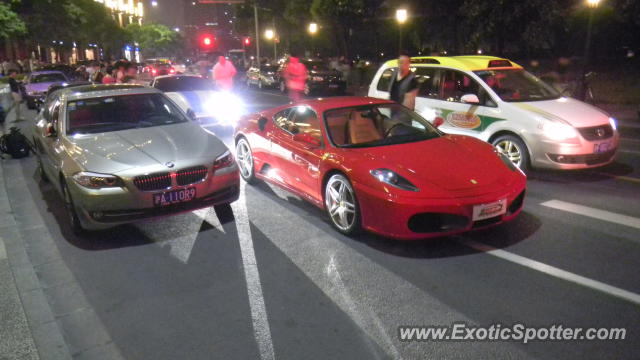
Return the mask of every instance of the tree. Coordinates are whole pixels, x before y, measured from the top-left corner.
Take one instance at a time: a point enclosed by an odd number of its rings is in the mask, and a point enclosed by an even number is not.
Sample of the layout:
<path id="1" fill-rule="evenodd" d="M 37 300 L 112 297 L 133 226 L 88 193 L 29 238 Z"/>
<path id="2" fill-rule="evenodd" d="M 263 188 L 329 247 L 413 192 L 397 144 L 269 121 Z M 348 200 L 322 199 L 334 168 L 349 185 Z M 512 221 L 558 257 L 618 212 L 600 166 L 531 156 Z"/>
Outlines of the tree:
<path id="1" fill-rule="evenodd" d="M 175 55 L 175 53 L 181 51 L 183 43 L 182 38 L 179 33 L 161 24 L 150 23 L 145 25 L 130 24 L 125 28 L 130 39 L 134 42 L 138 43 L 145 56 L 162 56 Z"/>
<path id="2" fill-rule="evenodd" d="M 349 56 L 349 38 L 355 24 L 362 21 L 362 17 L 365 11 L 365 5 L 364 0 L 313 0 L 310 10 L 313 17 L 325 24 L 330 25 L 325 29 L 332 32 L 337 42 L 338 48 L 338 54 Z"/>
<path id="3" fill-rule="evenodd" d="M 20 35 L 26 33 L 26 28 L 25 24 L 18 16 L 10 7 L 9 5 L 0 2 L 0 39 L 6 40 L 13 36 Z"/>

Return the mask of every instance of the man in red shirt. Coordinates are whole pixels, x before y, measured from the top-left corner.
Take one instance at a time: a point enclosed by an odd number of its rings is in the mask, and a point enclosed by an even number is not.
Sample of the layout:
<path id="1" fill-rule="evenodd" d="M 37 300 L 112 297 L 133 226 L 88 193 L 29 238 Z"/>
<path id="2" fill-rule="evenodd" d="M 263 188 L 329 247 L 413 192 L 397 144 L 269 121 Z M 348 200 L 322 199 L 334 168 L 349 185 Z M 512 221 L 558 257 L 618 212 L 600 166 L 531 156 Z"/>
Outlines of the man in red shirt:
<path id="1" fill-rule="evenodd" d="M 308 75 L 305 65 L 300 62 L 299 59 L 292 54 L 289 59 L 289 62 L 284 71 L 284 76 L 288 90 L 289 96 L 292 102 L 296 102 L 301 100 L 303 92 L 305 88 Z"/>

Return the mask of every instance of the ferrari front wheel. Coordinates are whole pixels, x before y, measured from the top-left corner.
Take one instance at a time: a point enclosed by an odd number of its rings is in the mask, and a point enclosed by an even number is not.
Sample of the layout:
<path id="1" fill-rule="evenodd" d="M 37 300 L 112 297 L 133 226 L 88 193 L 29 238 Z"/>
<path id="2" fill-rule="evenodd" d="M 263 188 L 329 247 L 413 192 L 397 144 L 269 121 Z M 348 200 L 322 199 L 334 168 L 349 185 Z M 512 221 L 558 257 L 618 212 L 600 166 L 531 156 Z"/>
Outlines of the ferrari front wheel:
<path id="1" fill-rule="evenodd" d="M 334 174 L 329 179 L 325 188 L 325 207 L 333 226 L 342 233 L 348 235 L 352 235 L 360 231 L 360 214 L 355 192 L 349 180 L 343 174 Z"/>
<path id="2" fill-rule="evenodd" d="M 248 183 L 252 185 L 255 181 L 254 166 L 253 158 L 250 146 L 246 138 L 242 137 L 238 141 L 236 145 L 236 158 L 239 168 L 241 177 Z"/>

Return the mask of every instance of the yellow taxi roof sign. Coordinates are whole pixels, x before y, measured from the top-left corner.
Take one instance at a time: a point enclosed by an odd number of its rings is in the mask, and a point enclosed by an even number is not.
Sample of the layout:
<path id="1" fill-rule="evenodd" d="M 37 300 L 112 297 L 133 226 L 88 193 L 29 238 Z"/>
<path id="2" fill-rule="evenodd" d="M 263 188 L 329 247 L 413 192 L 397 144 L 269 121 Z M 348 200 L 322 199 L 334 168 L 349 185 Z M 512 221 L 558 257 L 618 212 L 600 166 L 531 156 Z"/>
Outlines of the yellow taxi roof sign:
<path id="1" fill-rule="evenodd" d="M 441 56 L 431 56 L 411 57 L 411 65 L 439 65 L 462 70 L 473 71 L 482 70 L 492 68 L 521 68 L 523 67 L 507 59 L 498 57 L 479 55 L 467 55 L 463 56 L 453 56 L 449 57 Z M 397 67 L 397 59 L 386 61 L 386 65 L 390 67 Z"/>

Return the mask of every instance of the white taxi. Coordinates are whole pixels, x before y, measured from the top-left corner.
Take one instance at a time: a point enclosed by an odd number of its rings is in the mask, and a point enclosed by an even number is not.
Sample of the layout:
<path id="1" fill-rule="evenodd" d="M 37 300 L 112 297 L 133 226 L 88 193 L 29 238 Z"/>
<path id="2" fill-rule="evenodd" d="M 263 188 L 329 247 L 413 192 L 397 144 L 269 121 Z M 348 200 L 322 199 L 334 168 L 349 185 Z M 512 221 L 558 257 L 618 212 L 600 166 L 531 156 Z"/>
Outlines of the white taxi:
<path id="1" fill-rule="evenodd" d="M 491 143 L 521 168 L 581 169 L 606 165 L 614 161 L 619 139 L 615 120 L 598 108 L 571 98 L 564 97 L 556 90 L 525 70 L 519 65 L 507 59 L 487 56 L 456 56 L 452 57 L 411 57 L 411 69 L 416 76 L 420 85 L 415 110 L 446 133 L 469 135 Z M 397 70 L 397 59 L 386 62 L 378 71 L 371 82 L 368 96 L 389 99 L 389 91 Z"/>

